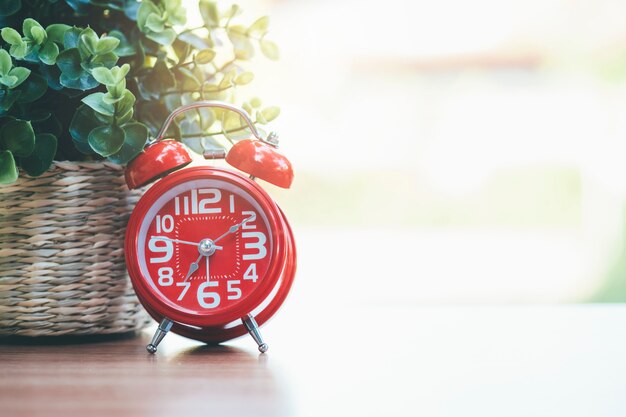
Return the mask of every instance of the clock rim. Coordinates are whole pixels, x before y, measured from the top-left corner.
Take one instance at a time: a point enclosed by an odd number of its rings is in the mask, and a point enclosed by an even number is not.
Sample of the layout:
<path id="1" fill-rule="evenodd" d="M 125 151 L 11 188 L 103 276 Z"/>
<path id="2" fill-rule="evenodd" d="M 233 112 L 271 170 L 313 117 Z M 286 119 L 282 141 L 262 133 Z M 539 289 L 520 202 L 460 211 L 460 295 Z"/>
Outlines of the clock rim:
<path id="1" fill-rule="evenodd" d="M 127 269 L 137 296 L 142 304 L 162 316 L 187 325 L 202 327 L 225 325 L 248 314 L 265 300 L 280 278 L 281 260 L 286 256 L 284 232 L 281 228 L 281 213 L 273 200 L 257 183 L 236 172 L 216 167 L 198 166 L 180 170 L 170 174 L 152 185 L 139 200 L 130 217 L 126 232 L 125 249 Z M 168 190 L 180 184 L 198 179 L 214 179 L 226 181 L 246 191 L 259 205 L 266 215 L 273 238 L 272 252 L 269 265 L 259 287 L 253 290 L 249 295 L 232 307 L 228 307 L 218 313 L 207 312 L 203 314 L 188 313 L 177 308 L 173 302 L 158 294 L 150 287 L 140 270 L 137 253 L 137 242 L 140 226 L 148 211 L 159 197 Z"/>

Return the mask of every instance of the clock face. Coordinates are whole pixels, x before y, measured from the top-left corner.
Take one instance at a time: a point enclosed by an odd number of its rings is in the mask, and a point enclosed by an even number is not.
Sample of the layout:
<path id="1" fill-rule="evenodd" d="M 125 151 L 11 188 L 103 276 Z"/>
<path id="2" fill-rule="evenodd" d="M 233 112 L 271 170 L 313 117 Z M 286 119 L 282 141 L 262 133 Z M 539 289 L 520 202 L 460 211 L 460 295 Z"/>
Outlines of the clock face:
<path id="1" fill-rule="evenodd" d="M 139 225 L 135 251 L 141 277 L 155 296 L 176 310 L 193 315 L 209 315 L 221 313 L 243 302 L 262 284 L 271 263 L 275 238 L 272 234 L 268 217 L 254 197 L 244 189 L 232 183 L 219 179 L 191 179 L 176 185 L 157 197 L 148 208 Z"/>

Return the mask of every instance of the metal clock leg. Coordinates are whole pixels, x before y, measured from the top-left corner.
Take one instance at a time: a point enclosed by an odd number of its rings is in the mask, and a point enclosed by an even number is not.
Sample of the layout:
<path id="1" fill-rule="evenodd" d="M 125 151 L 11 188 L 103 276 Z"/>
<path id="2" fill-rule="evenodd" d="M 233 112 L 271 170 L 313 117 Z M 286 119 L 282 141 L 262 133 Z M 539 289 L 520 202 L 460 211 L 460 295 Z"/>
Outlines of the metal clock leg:
<path id="1" fill-rule="evenodd" d="M 159 344 L 170 330 L 173 324 L 171 320 L 167 318 L 164 318 L 159 325 L 159 326 L 152 338 L 151 342 L 146 347 L 147 351 L 152 354 L 156 353 L 157 347 Z"/>
<path id="2" fill-rule="evenodd" d="M 249 333 L 257 344 L 258 348 L 261 353 L 265 353 L 270 347 L 264 342 L 257 323 L 253 315 L 249 314 L 241 319 L 247 329 Z"/>

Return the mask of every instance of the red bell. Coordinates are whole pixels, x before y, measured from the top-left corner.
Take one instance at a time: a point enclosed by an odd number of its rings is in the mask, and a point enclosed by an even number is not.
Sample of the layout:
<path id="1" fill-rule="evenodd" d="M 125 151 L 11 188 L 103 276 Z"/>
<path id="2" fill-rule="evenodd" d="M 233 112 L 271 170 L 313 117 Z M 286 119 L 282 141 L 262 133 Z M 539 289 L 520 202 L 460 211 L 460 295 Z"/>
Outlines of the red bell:
<path id="1" fill-rule="evenodd" d="M 259 140 L 246 139 L 238 142 L 231 148 L 226 157 L 227 162 L 234 167 L 254 177 L 259 178 L 277 186 L 284 188 L 289 188 L 293 180 L 293 170 L 291 164 L 287 158 L 278 152 L 273 146 Z"/>
<path id="2" fill-rule="evenodd" d="M 154 143 L 145 148 L 139 155 L 129 162 L 125 171 L 125 177 L 128 188 L 133 189 L 141 187 L 148 184 L 153 181 L 189 164 L 192 160 L 185 146 L 181 143 L 174 140 L 163 140 Z"/>

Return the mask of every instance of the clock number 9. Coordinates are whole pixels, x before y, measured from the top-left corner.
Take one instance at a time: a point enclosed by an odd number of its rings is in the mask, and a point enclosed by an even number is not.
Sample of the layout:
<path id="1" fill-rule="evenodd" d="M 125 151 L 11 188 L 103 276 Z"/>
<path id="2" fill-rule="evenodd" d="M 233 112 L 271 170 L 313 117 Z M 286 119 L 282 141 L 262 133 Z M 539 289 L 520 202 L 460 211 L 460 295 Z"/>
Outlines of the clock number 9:
<path id="1" fill-rule="evenodd" d="M 220 296 L 217 292 L 205 291 L 208 287 L 217 287 L 220 283 L 217 281 L 206 281 L 198 286 L 197 295 L 197 300 L 200 306 L 204 308 L 210 309 L 218 307 L 220 303 Z M 207 298 L 211 300 L 210 302 L 207 302 Z"/>
<path id="2" fill-rule="evenodd" d="M 173 255 L 173 242 L 159 239 L 157 238 L 161 236 L 153 236 L 149 241 L 148 246 L 150 251 L 154 253 L 163 253 L 163 255 L 159 257 L 150 257 L 150 263 L 162 263 L 170 261 Z"/>

